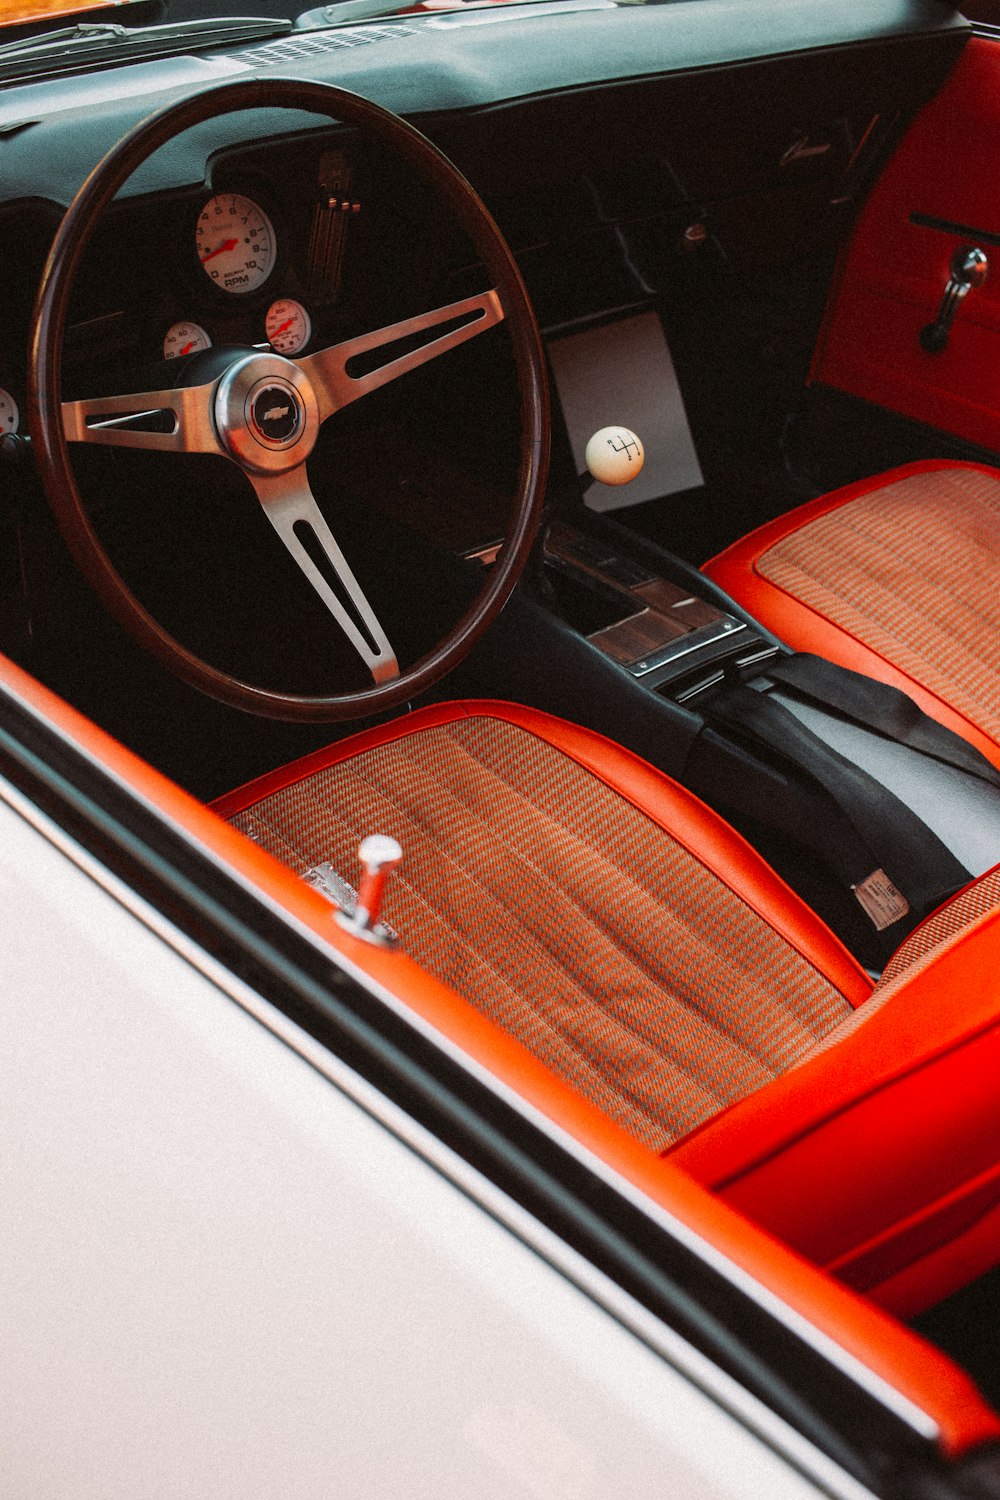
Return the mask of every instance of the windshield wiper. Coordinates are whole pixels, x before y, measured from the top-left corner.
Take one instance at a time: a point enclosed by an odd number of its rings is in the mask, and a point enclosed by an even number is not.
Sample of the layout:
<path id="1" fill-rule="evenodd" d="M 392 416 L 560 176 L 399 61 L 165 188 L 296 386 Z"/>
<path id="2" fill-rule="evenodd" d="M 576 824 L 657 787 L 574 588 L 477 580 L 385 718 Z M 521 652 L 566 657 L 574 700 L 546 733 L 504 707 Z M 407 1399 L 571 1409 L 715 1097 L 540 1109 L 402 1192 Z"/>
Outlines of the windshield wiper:
<path id="1" fill-rule="evenodd" d="M 0 80 L 64 71 L 117 62 L 127 55 L 130 61 L 172 53 L 197 51 L 214 45 L 247 42 L 286 35 L 293 29 L 291 21 L 254 17 L 220 17 L 133 28 L 113 23 L 83 23 L 0 45 Z"/>

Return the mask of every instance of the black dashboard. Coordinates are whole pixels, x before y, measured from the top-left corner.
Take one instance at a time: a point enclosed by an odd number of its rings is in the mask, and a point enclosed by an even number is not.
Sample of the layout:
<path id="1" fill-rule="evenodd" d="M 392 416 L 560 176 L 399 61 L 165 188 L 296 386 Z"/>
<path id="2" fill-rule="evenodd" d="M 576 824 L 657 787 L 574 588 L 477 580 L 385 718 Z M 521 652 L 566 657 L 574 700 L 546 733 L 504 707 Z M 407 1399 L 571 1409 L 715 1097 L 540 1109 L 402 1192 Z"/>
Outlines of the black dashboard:
<path id="1" fill-rule="evenodd" d="M 738 269 L 800 254 L 819 239 L 835 239 L 906 119 L 937 88 L 967 37 L 966 24 L 934 0 L 876 0 L 860 6 L 825 0 L 744 0 L 719 6 L 708 0 L 622 8 L 603 0 L 543 4 L 387 20 L 262 44 L 8 87 L 0 96 L 0 220 L 8 244 L 15 244 L 14 321 L 31 294 L 56 217 L 100 155 L 148 112 L 193 90 L 249 75 L 311 78 L 355 90 L 415 119 L 474 182 L 523 261 L 543 325 L 600 312 L 602 303 L 668 283 L 682 261 Z M 293 294 L 307 270 L 310 200 L 323 190 L 313 118 L 233 116 L 189 133 L 154 158 L 129 186 L 130 203 L 106 237 L 104 276 L 130 305 L 148 307 L 147 342 L 155 346 L 163 319 L 183 315 L 188 290 L 206 307 L 190 221 L 215 193 L 254 188 L 280 237 L 268 292 Z M 631 284 L 607 285 L 601 245 L 616 238 L 636 265 Z M 118 311 L 102 302 L 97 271 L 82 320 Z M 362 217 L 369 217 L 385 195 L 376 180 L 367 185 Z M 264 336 L 260 327 L 239 318 L 239 337 Z M 230 335 L 230 318 L 221 310 L 220 335 Z"/>
<path id="2" fill-rule="evenodd" d="M 0 230 L 10 248 L 0 359 L 0 384 L 22 411 L 29 308 L 58 215 L 100 154 L 152 108 L 197 89 L 248 75 L 305 77 L 354 89 L 413 117 L 477 186 L 518 256 L 543 327 L 556 328 L 664 296 L 683 296 L 836 244 L 903 124 L 940 83 L 967 37 L 966 24 L 934 0 L 877 0 L 861 6 L 822 0 L 744 0 L 720 6 L 706 0 L 622 8 L 601 0 L 561 0 L 545 4 L 385 20 L 241 48 L 11 86 L 0 95 Z M 440 243 L 441 221 L 393 167 L 366 157 L 365 146 L 302 115 L 257 113 L 214 121 L 173 142 L 139 172 L 99 236 L 80 286 L 67 349 L 67 380 L 83 389 L 124 364 L 141 365 L 209 341 L 259 345 L 278 327 L 291 352 L 362 321 L 404 316 L 447 284 L 473 286 L 459 247 Z M 265 216 L 270 242 L 242 285 L 214 277 L 226 256 L 205 264 L 198 217 L 228 194 Z M 322 276 L 316 240 L 337 240 Z M 324 230 L 317 203 L 339 201 Z"/>
<path id="3" fill-rule="evenodd" d="M 669 0 L 661 4 L 619 5 L 609 0 L 542 0 L 536 3 L 397 17 L 246 46 L 12 84 L 0 93 L 0 231 L 7 246 L 4 313 L 0 329 L 0 428 L 25 427 L 29 324 L 44 261 L 62 211 L 101 155 L 155 108 L 231 80 L 288 77 L 338 84 L 404 114 L 441 147 L 478 190 L 515 252 L 544 333 L 549 336 L 649 309 L 695 326 L 687 341 L 697 347 L 702 313 L 718 320 L 747 280 L 815 261 L 821 283 L 865 193 L 913 113 L 939 88 L 969 36 L 967 23 L 937 0 Z M 63 359 L 64 394 L 69 398 L 168 385 L 171 359 L 193 356 L 207 344 L 306 352 L 466 296 L 484 286 L 476 258 L 417 180 L 371 142 L 331 121 L 288 110 L 257 110 L 213 119 L 180 135 L 144 164 L 103 218 L 78 277 Z M 384 398 L 371 417 L 359 409 L 318 459 L 334 465 L 360 513 L 384 483 L 388 447 L 403 455 L 402 477 L 386 505 L 400 501 L 436 541 L 467 554 L 497 538 L 515 412 L 494 397 L 497 354 L 490 337 Z M 86 453 L 98 497 L 115 494 L 117 455 Z M 31 459 L 6 469 L 10 494 L 31 489 Z M 3 592 L 23 588 L 24 567 L 4 570 Z M 557 431 L 556 480 L 571 467 Z M 149 488 L 141 462 L 131 479 L 131 494 Z M 448 427 L 449 443 L 425 441 Z"/>

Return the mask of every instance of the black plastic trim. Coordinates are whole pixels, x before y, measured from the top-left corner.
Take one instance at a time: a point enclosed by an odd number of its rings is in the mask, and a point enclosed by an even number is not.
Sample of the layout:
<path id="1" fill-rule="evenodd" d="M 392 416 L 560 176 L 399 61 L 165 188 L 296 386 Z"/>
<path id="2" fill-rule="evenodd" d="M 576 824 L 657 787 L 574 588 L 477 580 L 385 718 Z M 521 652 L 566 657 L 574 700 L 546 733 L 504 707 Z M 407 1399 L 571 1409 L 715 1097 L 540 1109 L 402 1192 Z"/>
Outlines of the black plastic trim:
<path id="1" fill-rule="evenodd" d="M 909 222 L 915 226 L 924 227 L 973 240 L 981 241 L 994 245 L 1000 245 L 1000 233 L 970 226 L 957 221 L 946 220 L 918 212 L 910 212 Z"/>

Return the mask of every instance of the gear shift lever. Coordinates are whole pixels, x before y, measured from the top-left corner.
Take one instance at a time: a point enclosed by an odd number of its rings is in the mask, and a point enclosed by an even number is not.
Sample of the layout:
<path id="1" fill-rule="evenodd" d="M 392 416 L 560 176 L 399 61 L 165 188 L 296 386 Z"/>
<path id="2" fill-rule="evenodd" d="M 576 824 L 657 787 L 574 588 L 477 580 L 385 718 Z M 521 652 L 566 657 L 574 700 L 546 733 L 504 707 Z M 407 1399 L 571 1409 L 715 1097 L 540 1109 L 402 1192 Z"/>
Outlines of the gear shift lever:
<path id="1" fill-rule="evenodd" d="M 590 477 L 605 485 L 620 486 L 629 483 L 637 477 L 643 468 L 645 454 L 642 442 L 636 434 L 624 426 L 615 425 L 599 429 L 588 440 L 584 454 L 587 471 L 581 478 L 585 480 Z"/>

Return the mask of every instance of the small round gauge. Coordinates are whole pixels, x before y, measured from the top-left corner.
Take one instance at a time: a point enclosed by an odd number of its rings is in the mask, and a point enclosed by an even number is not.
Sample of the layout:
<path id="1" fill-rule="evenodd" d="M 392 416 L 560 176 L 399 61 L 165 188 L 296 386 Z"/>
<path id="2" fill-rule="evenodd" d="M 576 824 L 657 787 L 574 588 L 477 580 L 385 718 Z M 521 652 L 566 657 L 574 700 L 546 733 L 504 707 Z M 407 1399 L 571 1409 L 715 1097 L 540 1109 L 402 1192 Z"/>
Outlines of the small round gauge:
<path id="1" fill-rule="evenodd" d="M 166 332 L 163 342 L 163 355 L 166 360 L 209 349 L 212 345 L 211 337 L 203 327 L 191 320 L 183 320 L 173 324 Z"/>
<path id="2" fill-rule="evenodd" d="M 0 388 L 0 436 L 17 433 L 19 422 L 19 410 L 13 397 L 6 389 Z"/>
<path id="3" fill-rule="evenodd" d="M 267 214 L 249 198 L 239 194 L 229 193 L 216 195 L 208 201 L 198 218 L 195 237 L 198 257 L 207 276 L 224 291 L 235 294 L 246 294 L 257 290 L 266 280 L 273 269 L 276 255 L 276 242 L 273 226 Z"/>
<path id="4" fill-rule="evenodd" d="M 286 355 L 298 354 L 308 343 L 312 333 L 311 319 L 305 307 L 295 299 L 281 298 L 272 303 L 267 312 L 265 322 L 265 331 L 274 351 Z"/>

